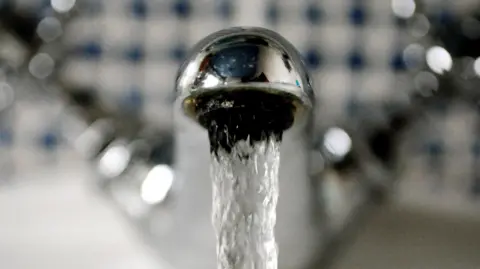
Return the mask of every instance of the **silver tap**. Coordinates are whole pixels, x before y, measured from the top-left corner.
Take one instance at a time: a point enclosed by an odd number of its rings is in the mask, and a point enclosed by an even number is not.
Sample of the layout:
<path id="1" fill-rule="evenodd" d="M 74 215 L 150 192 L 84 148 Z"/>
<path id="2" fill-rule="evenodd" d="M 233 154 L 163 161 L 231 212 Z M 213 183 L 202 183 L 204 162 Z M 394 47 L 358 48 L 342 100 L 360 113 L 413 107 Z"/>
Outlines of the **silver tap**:
<path id="1" fill-rule="evenodd" d="M 220 31 L 209 36 L 200 42 L 192 49 L 193 53 L 180 68 L 176 83 L 177 100 L 181 100 L 182 108 L 188 116 L 198 121 L 203 125 L 200 119 L 202 112 L 199 102 L 226 91 L 233 92 L 250 90 L 266 92 L 273 95 L 279 95 L 292 98 L 295 106 L 293 118 L 285 121 L 285 130 L 300 122 L 306 123 L 314 103 L 314 94 L 309 76 L 295 48 L 286 40 L 275 32 L 260 28 L 242 28 L 238 27 Z M 219 104 L 220 107 L 230 104 Z M 210 101 L 207 105 L 214 105 Z"/>
<path id="2" fill-rule="evenodd" d="M 315 101 L 312 82 L 299 54 L 293 46 L 279 34 L 263 28 L 230 28 L 212 34 L 201 41 L 194 47 L 191 54 L 180 68 L 176 82 L 176 110 L 183 112 L 179 114 L 180 120 L 183 115 L 209 130 L 215 122 L 210 122 L 211 114 L 221 109 L 235 106 L 235 102 L 217 101 L 227 93 L 241 98 L 242 93 L 253 99 L 256 93 L 265 95 L 269 102 L 263 105 L 275 109 L 276 115 L 272 115 L 265 111 L 258 113 L 257 117 L 274 117 L 281 115 L 278 123 L 272 120 L 271 124 L 280 131 L 287 130 L 281 150 L 280 187 L 280 195 L 277 213 L 276 235 L 279 248 L 279 268 L 309 268 L 314 267 L 322 250 L 325 233 L 319 178 L 311 176 L 310 172 L 322 164 L 309 162 L 312 147 L 313 115 Z M 184 146 L 188 142 L 178 137 L 179 170 L 183 172 L 183 185 L 171 199 L 179 199 L 174 205 L 164 207 L 169 213 L 171 224 L 168 230 L 157 236 L 158 248 L 160 255 L 175 268 L 188 268 L 194 265 L 198 268 L 210 268 L 215 266 L 215 250 L 214 235 L 210 222 L 211 199 L 210 180 L 208 174 L 208 156 L 203 154 L 187 155 Z M 238 128 L 239 136 L 246 138 L 247 134 Z M 286 99 L 291 106 L 283 106 Z M 197 150 L 203 150 L 197 142 Z"/>

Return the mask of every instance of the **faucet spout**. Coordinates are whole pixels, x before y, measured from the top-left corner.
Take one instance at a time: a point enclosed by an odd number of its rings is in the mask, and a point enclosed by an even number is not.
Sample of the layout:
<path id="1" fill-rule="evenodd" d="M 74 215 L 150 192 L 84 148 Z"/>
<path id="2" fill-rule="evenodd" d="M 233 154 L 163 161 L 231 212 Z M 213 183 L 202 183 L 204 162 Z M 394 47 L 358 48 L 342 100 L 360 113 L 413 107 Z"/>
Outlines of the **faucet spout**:
<path id="1" fill-rule="evenodd" d="M 262 185 L 269 185 L 271 189 L 263 194 L 257 189 L 266 189 L 262 187 L 245 190 L 251 191 L 247 197 L 256 197 L 245 203 L 248 212 L 255 212 L 249 206 L 256 201 L 270 201 L 276 210 L 275 239 L 281 252 L 289 253 L 278 257 L 279 268 L 305 268 L 321 248 L 321 226 L 313 212 L 317 207 L 315 186 L 308 177 L 310 141 L 309 135 L 315 98 L 311 80 L 298 52 L 290 42 L 273 31 L 256 27 L 237 27 L 219 31 L 208 36 L 199 42 L 192 50 L 191 54 L 181 66 L 176 79 L 176 100 L 175 107 L 190 119 L 208 131 L 213 171 L 226 171 L 227 177 L 217 177 L 221 172 L 213 172 L 213 197 L 217 201 L 229 203 L 229 199 L 219 200 L 220 195 L 232 193 L 234 198 L 243 199 L 230 184 L 237 179 L 230 180 L 234 170 L 241 166 L 247 172 L 249 160 L 266 160 L 262 157 L 255 158 L 257 150 L 267 154 L 265 148 L 275 148 L 276 156 L 284 156 L 282 152 L 286 150 L 293 154 L 285 154 L 286 158 L 271 158 L 277 161 L 261 163 L 258 167 L 267 167 L 269 163 L 273 172 L 259 172 L 259 177 L 251 176 L 249 186 Z M 204 188 L 206 182 L 198 178 L 187 183 L 184 188 L 195 189 L 195 195 L 200 196 L 198 189 Z M 213 216 L 237 216 L 238 212 L 226 212 L 214 205 Z M 214 225 L 217 236 L 223 232 L 221 221 L 215 217 Z M 242 160 L 222 162 L 225 169 L 214 169 L 219 160 Z M 277 180 L 281 194 L 277 205 L 276 191 Z M 260 177 L 265 174 L 272 175 L 281 174 L 274 179 Z M 208 220 L 209 212 L 205 208 L 203 222 Z M 271 232 L 273 228 L 269 226 L 258 230 Z M 295 134 L 290 136 L 295 141 L 288 141 L 286 133 Z M 245 147 L 241 141 L 248 143 L 253 147 Z M 228 255 L 238 250 L 229 248 Z M 257 253 L 273 253 L 263 249 Z M 260 219 L 256 223 L 271 223 Z M 228 190 L 216 192 L 225 186 Z M 241 227 L 232 231 L 242 231 Z M 291 233 L 292 228 L 299 232 Z M 270 246 L 262 243 L 258 246 Z"/>
<path id="2" fill-rule="evenodd" d="M 221 133 L 214 131 L 219 126 L 226 126 L 236 123 L 229 128 L 235 128 L 236 136 L 233 140 L 244 140 L 247 136 L 254 140 L 263 139 L 260 129 L 276 133 L 280 136 L 284 131 L 302 124 L 312 109 L 314 97 L 310 79 L 301 61 L 300 55 L 293 46 L 281 36 L 274 32 L 263 28 L 242 28 L 236 27 L 214 33 L 199 42 L 180 69 L 177 78 L 176 96 L 180 107 L 187 116 L 197 122 L 209 131 L 210 136 L 214 136 L 222 142 Z M 245 126 L 238 126 L 240 121 Z M 241 121 L 234 117 L 242 117 Z M 223 145 L 227 150 L 229 145 Z"/>

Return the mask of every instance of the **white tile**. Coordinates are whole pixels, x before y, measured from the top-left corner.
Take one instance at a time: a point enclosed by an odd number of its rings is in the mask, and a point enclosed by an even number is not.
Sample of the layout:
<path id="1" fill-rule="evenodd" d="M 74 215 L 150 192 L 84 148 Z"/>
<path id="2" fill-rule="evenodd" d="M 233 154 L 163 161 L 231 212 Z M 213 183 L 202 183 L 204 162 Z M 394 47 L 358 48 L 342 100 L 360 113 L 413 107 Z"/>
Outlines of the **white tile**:
<path id="1" fill-rule="evenodd" d="M 60 73 L 63 79 L 76 86 L 92 86 L 96 81 L 98 76 L 97 71 L 97 64 L 91 61 L 79 59 L 73 59 L 66 62 L 62 68 Z"/>
<path id="2" fill-rule="evenodd" d="M 145 38 L 142 34 L 144 26 L 140 23 L 120 17 L 111 17 L 109 18 L 105 18 L 102 25 L 103 29 L 102 40 L 102 44 L 106 47 L 125 47 L 134 42 Z"/>
<path id="3" fill-rule="evenodd" d="M 305 46 L 304 45 L 306 42 L 310 37 L 309 29 L 306 28 L 304 24 L 297 23 L 293 23 L 283 24 L 283 23 L 278 25 L 278 26 L 274 29 L 291 43 L 299 50 L 303 50 Z"/>
<path id="4" fill-rule="evenodd" d="M 103 89 L 107 91 L 119 92 L 124 90 L 130 87 L 135 76 L 133 69 L 134 67 L 120 60 L 103 60 L 99 65 L 98 71 L 97 85 L 99 85 L 99 88 Z"/>
<path id="5" fill-rule="evenodd" d="M 387 70 L 370 70 L 362 75 L 361 88 L 362 89 L 358 91 L 360 100 L 367 102 L 378 103 L 389 100 L 395 90 L 393 86 L 393 81 L 392 74 Z"/>
<path id="6" fill-rule="evenodd" d="M 104 22 L 103 18 L 89 18 L 87 19 L 81 18 L 74 20 L 66 26 L 63 32 L 62 39 L 67 45 L 72 45 L 81 44 L 93 40 L 98 40 L 104 32 L 103 30 Z"/>
<path id="7" fill-rule="evenodd" d="M 144 72 L 145 89 L 147 93 L 153 96 L 167 96 L 173 91 L 174 87 L 177 70 L 178 66 L 166 63 L 147 62 L 144 67 L 145 71 Z"/>
<path id="8" fill-rule="evenodd" d="M 195 17 L 188 21 L 188 28 L 186 29 L 186 33 L 183 34 L 188 41 L 186 42 L 191 46 L 195 44 L 207 36 L 217 31 L 224 29 L 227 25 L 213 16 L 206 18 L 199 18 Z"/>
<path id="9" fill-rule="evenodd" d="M 247 0 L 240 1 L 234 1 L 235 7 L 235 14 L 233 20 L 235 25 L 240 26 L 257 26 L 262 27 L 266 25 L 265 16 L 266 5 L 267 1 Z"/>
<path id="10" fill-rule="evenodd" d="M 146 26 L 146 43 L 147 52 L 155 52 L 164 49 L 168 48 L 178 40 L 179 29 L 177 21 L 167 18 L 160 17 L 149 20 Z"/>
<path id="11" fill-rule="evenodd" d="M 327 25 L 317 28 L 316 32 L 313 37 L 313 40 L 317 42 L 322 49 L 323 54 L 327 57 L 331 58 L 335 58 L 344 57 L 346 53 L 350 52 L 353 47 L 354 35 L 354 29 L 348 26 L 343 25 L 327 24 Z"/>

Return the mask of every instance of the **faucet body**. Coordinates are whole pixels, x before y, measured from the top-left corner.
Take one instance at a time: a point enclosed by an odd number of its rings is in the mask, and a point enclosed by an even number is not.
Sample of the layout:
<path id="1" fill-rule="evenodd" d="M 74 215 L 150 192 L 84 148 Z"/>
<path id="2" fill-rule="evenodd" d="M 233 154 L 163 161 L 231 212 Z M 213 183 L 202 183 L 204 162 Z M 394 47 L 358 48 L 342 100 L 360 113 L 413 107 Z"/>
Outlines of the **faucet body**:
<path id="1" fill-rule="evenodd" d="M 192 49 L 192 53 L 180 68 L 176 81 L 176 94 L 178 102 L 186 115 L 194 119 L 207 128 L 201 120 L 205 113 L 214 110 L 236 106 L 236 103 L 249 102 L 248 106 L 252 108 L 252 102 L 237 99 L 242 98 L 262 98 L 262 96 L 250 96 L 238 97 L 239 93 L 249 94 L 253 92 L 260 92 L 271 95 L 260 105 L 265 106 L 263 113 L 276 109 L 268 106 L 282 102 L 276 96 L 293 99 L 294 115 L 284 115 L 282 126 L 278 126 L 282 131 L 288 129 L 297 122 L 304 128 L 305 121 L 299 121 L 308 118 L 314 102 L 314 95 L 310 78 L 302 62 L 299 54 L 289 42 L 275 32 L 260 28 L 246 28 L 236 27 L 217 32 L 203 39 Z M 236 102 L 223 103 L 210 99 L 218 97 L 225 99 L 225 94 L 235 94 Z M 285 109 L 279 109 L 278 113 Z"/>

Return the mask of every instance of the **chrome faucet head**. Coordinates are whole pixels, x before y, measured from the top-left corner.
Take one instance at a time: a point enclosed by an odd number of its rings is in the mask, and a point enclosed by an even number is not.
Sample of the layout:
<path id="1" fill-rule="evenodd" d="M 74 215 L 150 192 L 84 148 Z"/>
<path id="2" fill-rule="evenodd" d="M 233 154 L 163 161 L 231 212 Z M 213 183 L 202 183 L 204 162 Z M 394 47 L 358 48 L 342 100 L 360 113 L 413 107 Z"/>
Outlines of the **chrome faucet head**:
<path id="1" fill-rule="evenodd" d="M 254 106 L 260 105 L 264 111 L 282 111 L 283 115 L 282 126 L 276 126 L 284 132 L 305 117 L 310 112 L 314 102 L 314 96 L 310 78 L 298 52 L 286 39 L 273 31 L 257 27 L 247 28 L 235 27 L 216 32 L 201 40 L 193 49 L 190 55 L 180 68 L 176 82 L 176 98 L 185 114 L 207 128 L 204 116 L 211 112 L 240 107 L 251 109 L 253 104 L 244 102 L 255 102 Z M 280 108 L 281 103 L 289 103 Z"/>

